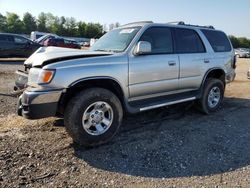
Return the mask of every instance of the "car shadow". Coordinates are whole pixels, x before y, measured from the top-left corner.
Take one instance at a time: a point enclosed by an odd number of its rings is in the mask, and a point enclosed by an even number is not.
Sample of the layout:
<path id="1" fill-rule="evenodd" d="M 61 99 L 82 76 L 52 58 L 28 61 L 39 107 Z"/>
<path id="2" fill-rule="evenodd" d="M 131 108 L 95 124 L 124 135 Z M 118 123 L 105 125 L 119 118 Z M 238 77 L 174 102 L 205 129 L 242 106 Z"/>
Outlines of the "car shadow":
<path id="1" fill-rule="evenodd" d="M 235 170 L 250 165 L 250 100 L 246 99 L 230 98 L 226 98 L 223 107 L 217 112 L 211 115 L 204 115 L 200 113 L 189 103 L 158 109 L 127 117 L 124 122 L 120 133 L 108 144 L 95 148 L 91 148 L 85 149 L 75 144 L 72 144 L 75 152 L 75 156 L 83 160 L 92 166 L 107 171 L 121 173 L 134 176 L 158 178 L 169 178 L 211 175 Z"/>

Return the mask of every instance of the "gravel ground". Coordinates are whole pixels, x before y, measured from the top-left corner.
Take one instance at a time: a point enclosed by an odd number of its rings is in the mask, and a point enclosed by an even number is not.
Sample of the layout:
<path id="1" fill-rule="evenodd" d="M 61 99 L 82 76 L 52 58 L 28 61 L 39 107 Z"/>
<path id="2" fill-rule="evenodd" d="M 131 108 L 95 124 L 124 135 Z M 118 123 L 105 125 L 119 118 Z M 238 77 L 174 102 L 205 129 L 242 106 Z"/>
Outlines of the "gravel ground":
<path id="1" fill-rule="evenodd" d="M 40 120 L 27 120 L 15 115 L 16 99 L 5 95 L 10 92 L 13 85 L 14 77 L 13 73 L 21 65 L 10 63 L 0 63 L 0 187 L 134 187 L 250 187 L 250 86 L 250 80 L 246 80 L 246 72 L 250 66 L 250 59 L 240 59 L 238 63 L 236 80 L 227 86 L 225 100 L 220 110 L 216 113 L 206 116 L 199 113 L 192 107 L 192 103 L 188 103 L 150 111 L 134 116 L 130 116 L 125 119 L 120 133 L 108 144 L 93 149 L 85 149 L 73 144 L 71 139 L 64 130 L 62 119 L 49 118 Z"/>

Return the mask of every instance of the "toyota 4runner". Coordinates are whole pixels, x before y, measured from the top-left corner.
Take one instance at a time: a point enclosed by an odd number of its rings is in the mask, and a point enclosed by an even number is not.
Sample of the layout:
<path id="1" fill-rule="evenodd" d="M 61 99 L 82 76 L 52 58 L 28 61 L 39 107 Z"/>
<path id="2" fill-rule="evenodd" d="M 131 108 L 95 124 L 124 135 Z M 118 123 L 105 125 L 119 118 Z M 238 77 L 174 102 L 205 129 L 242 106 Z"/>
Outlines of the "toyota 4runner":
<path id="1" fill-rule="evenodd" d="M 216 30 L 212 27 L 188 25 L 182 22 L 175 24 L 159 24 L 151 22 L 137 22 L 122 26 L 109 32 L 99 39 L 89 51 L 85 51 L 52 47 L 43 47 L 39 49 L 24 62 L 25 70 L 17 72 L 19 76 L 16 88 L 24 88 L 18 102 L 18 114 L 29 119 L 38 119 L 52 116 L 63 117 L 66 130 L 76 143 L 86 146 L 95 146 L 109 141 L 117 132 L 121 124 L 125 112 L 135 113 L 169 105 L 190 101 L 196 101 L 202 111 L 206 114 L 216 111 L 222 102 L 226 84 L 235 78 L 235 58 L 232 46 L 224 32 Z"/>

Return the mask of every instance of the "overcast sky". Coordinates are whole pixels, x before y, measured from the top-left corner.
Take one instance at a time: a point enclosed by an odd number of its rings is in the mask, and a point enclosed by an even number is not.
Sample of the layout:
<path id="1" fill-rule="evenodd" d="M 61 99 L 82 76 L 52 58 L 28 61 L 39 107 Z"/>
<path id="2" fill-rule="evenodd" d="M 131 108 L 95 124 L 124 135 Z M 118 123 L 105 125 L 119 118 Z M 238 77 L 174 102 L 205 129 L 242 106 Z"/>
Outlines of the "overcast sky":
<path id="1" fill-rule="evenodd" d="M 41 12 L 50 12 L 57 16 L 75 17 L 78 21 L 81 20 L 87 22 L 98 22 L 102 24 L 108 24 L 116 22 L 123 24 L 130 22 L 146 20 L 151 20 L 155 22 L 160 22 L 183 21 L 187 23 L 203 25 L 212 25 L 216 28 L 224 31 L 228 34 L 232 34 L 232 35 L 250 38 L 250 0 L 212 0 L 208 1 L 200 0 L 132 0 L 123 1 L 115 0 L 44 0 L 0 0 L 0 13 L 4 14 L 7 12 L 14 12 L 21 16 L 26 12 L 29 12 L 36 16 Z"/>

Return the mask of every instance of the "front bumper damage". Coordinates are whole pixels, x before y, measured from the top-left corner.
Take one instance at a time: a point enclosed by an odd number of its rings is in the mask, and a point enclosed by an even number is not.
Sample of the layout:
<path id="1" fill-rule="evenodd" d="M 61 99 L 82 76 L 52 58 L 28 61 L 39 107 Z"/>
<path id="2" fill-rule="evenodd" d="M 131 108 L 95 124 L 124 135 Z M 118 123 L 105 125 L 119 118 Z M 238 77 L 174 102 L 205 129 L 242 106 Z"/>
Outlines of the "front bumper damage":
<path id="1" fill-rule="evenodd" d="M 61 96 L 62 90 L 39 91 L 29 91 L 25 90 L 18 100 L 18 107 L 17 112 L 19 116 L 22 116 L 28 119 L 37 119 L 49 117 L 54 116 L 56 116 L 57 109 L 59 100 Z"/>
<path id="2" fill-rule="evenodd" d="M 56 89 L 44 91 L 34 91 L 29 89 L 27 84 L 28 82 L 28 72 L 26 71 L 25 71 L 20 70 L 16 71 L 17 78 L 15 82 L 14 90 L 11 95 L 19 96 L 18 101 L 18 107 L 17 112 L 19 116 L 22 116 L 28 119 L 37 119 L 55 116 L 57 111 L 58 103 L 60 99 L 62 91 L 62 89 Z"/>

